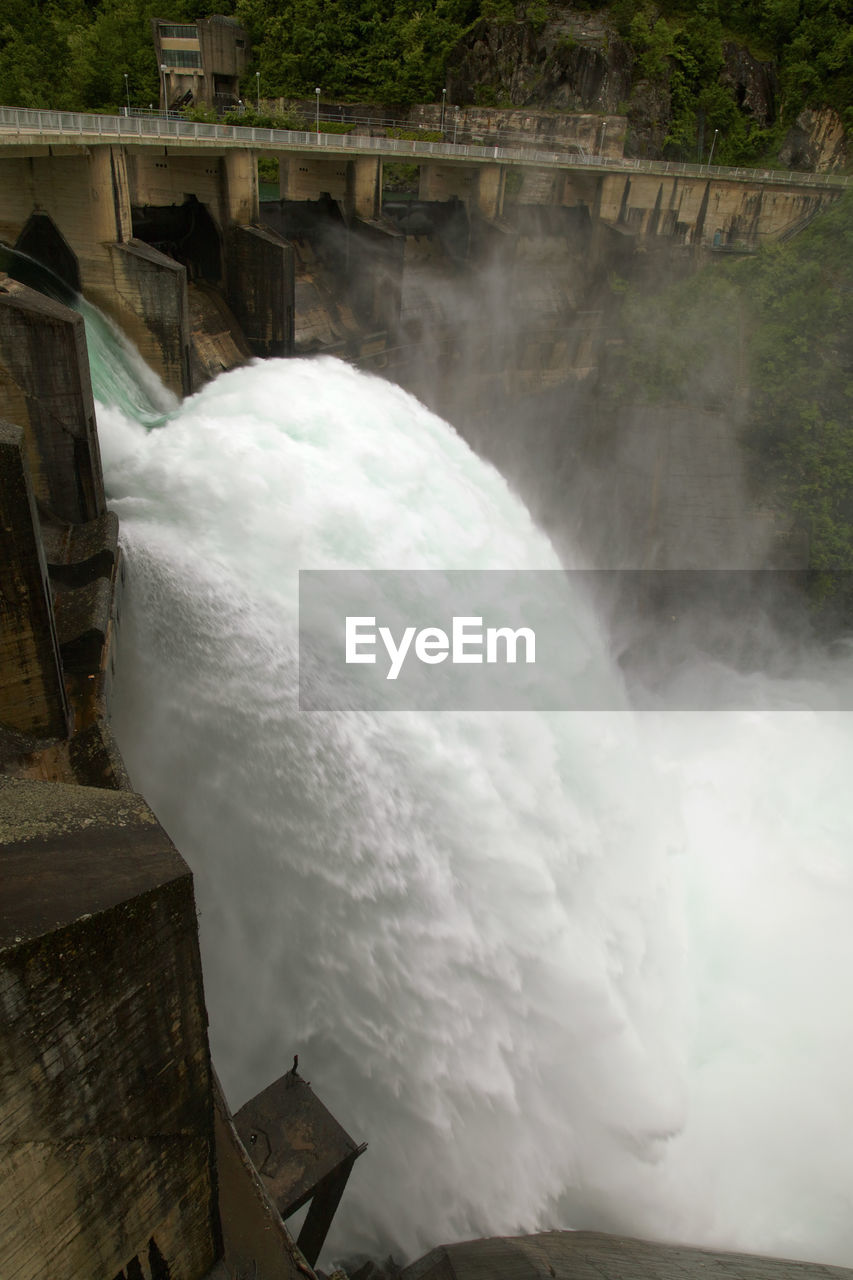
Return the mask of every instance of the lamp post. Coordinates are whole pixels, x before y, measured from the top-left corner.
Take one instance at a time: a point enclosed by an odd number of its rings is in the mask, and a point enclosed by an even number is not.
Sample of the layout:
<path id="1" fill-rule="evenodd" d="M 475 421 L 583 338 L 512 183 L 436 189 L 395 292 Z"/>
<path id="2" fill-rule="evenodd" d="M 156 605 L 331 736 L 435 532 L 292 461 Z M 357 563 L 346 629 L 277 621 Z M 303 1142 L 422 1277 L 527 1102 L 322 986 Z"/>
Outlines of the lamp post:
<path id="1" fill-rule="evenodd" d="M 320 133 L 319 126 L 319 118 L 320 96 L 321 91 L 320 87 L 315 87 L 316 103 L 316 131 L 318 138 Z"/>
<path id="2" fill-rule="evenodd" d="M 457 133 L 459 122 L 459 115 L 460 109 L 458 104 L 455 109 L 454 127 L 453 142 L 455 146 L 457 138 Z"/>
<path id="3" fill-rule="evenodd" d="M 127 105 L 127 112 L 129 117 L 130 109 L 130 99 L 129 92 L 128 73 L 123 73 L 125 82 Z"/>
<path id="4" fill-rule="evenodd" d="M 257 111 L 260 115 L 260 73 L 258 70 L 256 73 L 256 97 Z"/>
<path id="5" fill-rule="evenodd" d="M 166 73 L 169 67 L 164 63 L 160 63 L 160 69 L 162 74 L 163 86 L 163 97 L 164 111 L 168 116 L 168 101 L 166 83 Z"/>
<path id="6" fill-rule="evenodd" d="M 715 128 L 713 140 L 708 162 L 709 168 L 712 163 L 713 159 L 714 150 L 719 130 Z"/>
<path id="7" fill-rule="evenodd" d="M 602 124 L 601 135 L 599 149 L 600 155 L 604 156 L 604 146 L 607 124 L 607 120 L 605 119 Z"/>
<path id="8" fill-rule="evenodd" d="M 440 125 L 440 131 L 444 134 L 446 103 L 446 88 L 442 88 L 441 112 Z"/>

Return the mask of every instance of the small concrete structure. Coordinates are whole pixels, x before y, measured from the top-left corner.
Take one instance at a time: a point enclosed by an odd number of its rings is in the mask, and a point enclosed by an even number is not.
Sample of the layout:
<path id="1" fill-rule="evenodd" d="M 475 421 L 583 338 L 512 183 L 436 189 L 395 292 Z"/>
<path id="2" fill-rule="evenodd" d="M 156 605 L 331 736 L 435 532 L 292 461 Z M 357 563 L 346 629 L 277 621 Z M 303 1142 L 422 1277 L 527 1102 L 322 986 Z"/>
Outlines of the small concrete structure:
<path id="1" fill-rule="evenodd" d="M 750 1255 L 708 1251 L 684 1246 L 656 1243 L 587 1231 L 554 1231 L 519 1237 L 482 1239 L 445 1246 L 434 1250 L 403 1270 L 399 1280 L 713 1280 L 853 1280 L 853 1271 L 833 1266 Z"/>
<path id="2" fill-rule="evenodd" d="M 216 1197 L 211 1069 L 191 873 L 142 799 L 132 793 L 0 779 L 0 998 L 5 1012 L 0 1033 L 0 1274 L 7 1280 L 89 1280 L 126 1274 L 201 1280 L 222 1251 Z"/>
<path id="3" fill-rule="evenodd" d="M 160 76 L 160 109 L 194 105 L 205 105 L 223 110 L 238 105 L 239 80 L 248 62 L 250 51 L 249 34 L 233 18 L 222 15 L 215 15 L 192 23 L 176 23 L 167 19 L 152 19 L 157 66 L 167 68 Z M 167 100 L 163 100 L 164 77 L 166 82 Z"/>
<path id="4" fill-rule="evenodd" d="M 224 1252 L 223 1280 L 251 1276 L 256 1280 L 304 1280 L 311 1275 L 304 1257 L 298 1249 L 241 1141 L 214 1072 L 214 1112 L 218 1193 Z"/>
<path id="5" fill-rule="evenodd" d="M 242 1107 L 234 1116 L 236 1130 L 250 1155 L 272 1200 L 285 1220 L 310 1200 L 311 1206 L 296 1243 L 312 1267 L 320 1252 L 355 1160 L 366 1148 L 366 1144 L 357 1145 L 316 1096 L 308 1083 L 297 1074 L 295 1061 L 294 1068 Z"/>

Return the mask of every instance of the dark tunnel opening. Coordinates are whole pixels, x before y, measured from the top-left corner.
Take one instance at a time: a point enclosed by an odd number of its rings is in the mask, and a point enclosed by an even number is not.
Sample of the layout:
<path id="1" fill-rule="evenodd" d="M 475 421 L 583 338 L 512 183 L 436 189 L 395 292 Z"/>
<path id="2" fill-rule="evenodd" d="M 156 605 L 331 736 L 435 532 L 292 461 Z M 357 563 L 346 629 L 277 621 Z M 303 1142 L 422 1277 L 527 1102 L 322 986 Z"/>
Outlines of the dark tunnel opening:
<path id="1" fill-rule="evenodd" d="M 222 249 L 219 232 L 213 219 L 205 206 L 194 196 L 189 196 L 182 205 L 132 207 L 133 235 L 178 261 L 187 268 L 188 278 L 192 281 L 202 280 L 215 285 L 221 285 L 223 280 Z"/>
<path id="2" fill-rule="evenodd" d="M 49 216 L 36 211 L 30 216 L 15 245 L 16 250 L 47 269 L 73 293 L 81 293 L 81 282 L 79 268 L 76 256 Z M 44 287 L 44 281 L 24 279 L 18 274 L 20 270 L 26 271 L 26 265 L 18 262 L 18 270 L 10 273 L 43 292 L 59 292 L 54 289 Z"/>

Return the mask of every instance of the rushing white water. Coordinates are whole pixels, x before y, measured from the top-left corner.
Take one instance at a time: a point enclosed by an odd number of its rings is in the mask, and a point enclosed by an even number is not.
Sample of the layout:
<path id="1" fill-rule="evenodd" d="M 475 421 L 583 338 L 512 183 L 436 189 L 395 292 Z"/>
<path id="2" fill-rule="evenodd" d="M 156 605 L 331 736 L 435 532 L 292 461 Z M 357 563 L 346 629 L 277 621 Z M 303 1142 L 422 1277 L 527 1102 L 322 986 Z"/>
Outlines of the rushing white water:
<path id="1" fill-rule="evenodd" d="M 325 1256 L 393 1248 L 401 1255 L 474 1234 L 582 1225 L 853 1264 L 849 977 L 853 969 L 849 721 L 831 713 L 691 715 L 469 714 L 305 715 L 296 710 L 296 571 L 301 568 L 554 568 L 555 554 L 502 481 L 446 426 L 403 392 L 331 360 L 271 362 L 230 373 L 171 413 L 160 429 L 145 429 L 167 407 L 162 400 L 132 407 L 96 334 L 91 338 L 104 468 L 128 561 L 113 717 L 129 770 L 195 872 L 213 1056 L 233 1107 L 283 1073 L 297 1051 L 303 1073 L 367 1153 L 356 1165 Z M 607 647 L 581 601 L 575 646 Z M 613 701 L 622 697 L 616 672 L 603 671 Z"/>

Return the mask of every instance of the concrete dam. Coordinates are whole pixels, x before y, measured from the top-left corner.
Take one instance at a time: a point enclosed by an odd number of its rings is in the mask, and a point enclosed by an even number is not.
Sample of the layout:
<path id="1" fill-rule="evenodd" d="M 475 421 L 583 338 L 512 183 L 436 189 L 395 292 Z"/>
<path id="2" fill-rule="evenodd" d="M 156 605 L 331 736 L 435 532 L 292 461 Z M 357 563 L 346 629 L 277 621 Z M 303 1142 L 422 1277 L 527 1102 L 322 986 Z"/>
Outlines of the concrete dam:
<path id="1" fill-rule="evenodd" d="M 302 331 L 306 348 L 380 362 L 428 254 L 527 253 L 495 158 L 425 161 L 419 203 L 443 238 L 381 221 L 381 159 L 291 151 L 280 165 L 281 199 L 260 205 L 256 159 L 276 146 L 141 143 L 58 139 L 2 138 L 1 235 L 112 315 L 176 396 L 208 386 L 182 408 L 152 393 L 145 430 L 108 394 L 81 315 L 6 276 L 0 288 L 0 418 L 3 637 L 0 666 L 3 1028 L 0 1274 L 11 1277 L 312 1276 L 339 1201 L 349 1227 L 382 1202 L 408 1238 L 443 1239 L 468 1181 L 511 1206 L 496 1238 L 436 1250 L 403 1272 L 413 1280 L 437 1270 L 560 1275 L 844 1276 L 845 1268 L 635 1241 L 642 1229 L 513 1235 L 514 1187 L 500 1165 L 517 1160 L 544 1198 L 563 1176 L 568 1129 L 554 1111 L 551 1140 L 533 1099 L 538 1079 L 548 1114 L 596 1022 L 554 967 L 552 992 L 567 1003 L 566 1032 L 551 1040 L 540 975 L 549 953 L 518 937 L 547 935 L 561 962 L 573 934 L 584 930 L 587 951 L 631 967 L 635 950 L 603 864 L 616 867 L 655 966 L 670 944 L 646 882 L 664 873 L 648 837 L 661 816 L 650 812 L 632 835 L 651 860 L 632 872 L 618 823 L 585 867 L 573 894 L 616 902 L 599 938 L 583 914 L 554 929 L 549 900 L 563 901 L 560 861 L 549 861 L 554 834 L 571 831 L 574 851 L 589 845 L 567 780 L 542 757 L 529 778 L 550 777 L 556 798 L 507 795 L 505 817 L 493 818 L 481 792 L 510 783 L 546 739 L 529 736 L 510 757 L 450 726 L 443 756 L 431 756 L 427 724 L 377 725 L 355 764 L 346 724 L 315 740 L 277 702 L 288 681 L 273 635 L 293 606 L 274 579 L 294 563 L 344 565 L 378 553 L 371 518 L 394 491 L 420 495 L 382 550 L 388 565 L 444 566 L 491 538 L 494 560 L 550 567 L 552 551 L 499 479 L 397 390 L 320 360 L 290 375 L 277 363 L 238 369 L 250 356 L 292 355 Z M 747 189 L 727 224 L 712 183 L 682 202 L 684 174 L 643 190 L 638 176 L 566 172 L 535 183 L 555 239 L 582 220 L 605 255 L 662 235 L 712 248 L 717 231 L 755 241 L 799 224 L 836 190 L 780 190 L 778 212 L 743 222 Z M 623 1097 L 592 1058 L 572 1077 L 578 1098 L 599 1067 L 602 1111 L 588 1098 L 570 1117 L 574 1151 L 592 1185 L 625 1126 L 649 1158 L 676 1117 L 656 1109 L 669 1086 L 663 1048 L 648 1084 Z M 611 1049 L 625 1074 L 637 1069 L 627 1030 L 651 1034 L 645 996 L 589 975 L 586 999 L 609 1012 Z M 594 793 L 606 741 L 566 726 L 549 746 Z M 153 719 L 127 754 L 126 726 L 152 703 L 150 679 L 158 680 L 166 719 Z M 394 1148 L 394 1132 L 404 1135 L 375 1191 L 358 1183 L 378 1147 Z M 366 245 L 344 301 L 327 286 L 335 264 L 356 257 Z M 188 825 L 224 875 L 222 896 L 197 850 L 183 860 Z M 262 820 L 257 828 L 228 826 L 231 793 Z M 307 442 L 330 479 L 302 487 Z M 318 264 L 308 222 L 315 211 L 332 247 Z M 174 529 L 153 525 L 160 500 L 180 516 Z M 241 950 L 255 958 L 221 1003 Z M 523 831 L 540 862 L 513 862 Z M 229 743 L 207 749 L 217 720 L 231 726 Z M 308 1216 L 292 1236 L 281 1219 L 309 1205 Z M 243 895 L 249 915 L 229 916 L 229 900 Z M 611 763 L 640 773 L 642 752 Z M 316 1026 L 298 1021 L 298 1007 L 320 1010 Z M 495 727 L 510 752 L 518 728 Z M 459 1150 L 457 1182 L 441 1180 Z M 265 804 L 281 793 L 281 809 L 265 820 Z M 324 1108 L 303 1070 L 347 1127 Z M 288 907 L 296 884 L 312 893 Z M 438 1008 L 426 992 L 446 986 Z"/>

